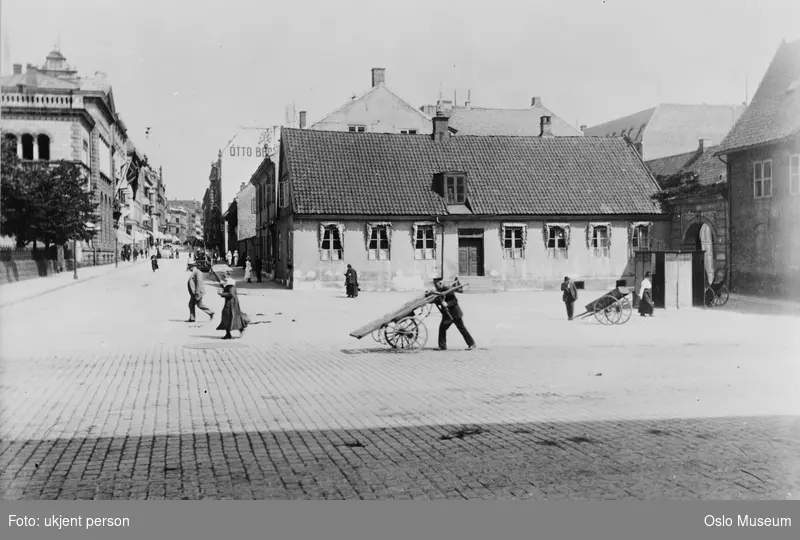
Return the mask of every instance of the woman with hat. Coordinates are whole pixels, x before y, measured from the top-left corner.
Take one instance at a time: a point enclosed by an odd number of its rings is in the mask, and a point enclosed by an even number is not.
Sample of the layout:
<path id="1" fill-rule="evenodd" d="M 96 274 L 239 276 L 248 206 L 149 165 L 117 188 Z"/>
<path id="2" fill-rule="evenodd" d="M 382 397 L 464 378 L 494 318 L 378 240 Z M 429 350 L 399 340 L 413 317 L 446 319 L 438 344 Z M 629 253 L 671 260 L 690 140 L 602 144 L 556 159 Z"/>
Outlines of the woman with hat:
<path id="1" fill-rule="evenodd" d="M 241 311 L 234 280 L 228 277 L 223 285 L 223 290 L 218 294 L 226 300 L 221 315 L 221 321 L 216 330 L 225 330 L 226 334 L 222 339 L 232 339 L 231 330 L 238 330 L 242 335 L 249 323 L 249 318 Z"/>

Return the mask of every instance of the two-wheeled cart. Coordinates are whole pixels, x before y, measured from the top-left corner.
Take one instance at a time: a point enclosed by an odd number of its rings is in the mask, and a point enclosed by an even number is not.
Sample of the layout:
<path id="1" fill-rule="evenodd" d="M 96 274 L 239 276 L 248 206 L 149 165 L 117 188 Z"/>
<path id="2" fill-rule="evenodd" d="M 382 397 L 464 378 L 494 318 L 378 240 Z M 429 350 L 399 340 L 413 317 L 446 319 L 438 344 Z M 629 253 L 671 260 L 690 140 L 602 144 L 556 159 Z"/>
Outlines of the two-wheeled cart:
<path id="1" fill-rule="evenodd" d="M 424 321 L 430 314 L 435 303 L 440 297 L 455 291 L 460 291 L 469 285 L 465 284 L 455 284 L 450 288 L 444 291 L 428 291 L 423 295 L 408 302 L 399 308 L 377 319 L 350 333 L 350 336 L 360 339 L 371 334 L 376 342 L 401 350 L 418 350 L 424 347 L 428 338 L 428 331 Z"/>
<path id="2" fill-rule="evenodd" d="M 583 319 L 594 316 L 596 320 L 602 324 L 611 325 L 625 324 L 631 317 L 633 309 L 630 299 L 631 291 L 622 292 L 618 287 L 609 292 L 585 306 L 586 311 L 576 317 Z"/>

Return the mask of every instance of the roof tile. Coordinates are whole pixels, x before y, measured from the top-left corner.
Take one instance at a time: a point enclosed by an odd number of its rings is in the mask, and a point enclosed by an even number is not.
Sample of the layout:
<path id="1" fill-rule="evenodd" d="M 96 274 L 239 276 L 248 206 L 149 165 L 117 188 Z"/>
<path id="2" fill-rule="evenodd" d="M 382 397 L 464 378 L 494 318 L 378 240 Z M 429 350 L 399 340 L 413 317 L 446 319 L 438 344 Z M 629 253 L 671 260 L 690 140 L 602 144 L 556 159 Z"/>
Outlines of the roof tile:
<path id="1" fill-rule="evenodd" d="M 621 139 L 581 137 L 452 136 L 448 142 L 437 142 L 429 135 L 405 135 L 284 129 L 282 133 L 282 150 L 291 172 L 294 209 L 298 214 L 448 215 L 444 199 L 433 190 L 434 174 L 462 170 L 468 177 L 469 206 L 476 215 L 543 215 L 652 214 L 661 212 L 651 197 L 659 189 L 638 154 Z"/>

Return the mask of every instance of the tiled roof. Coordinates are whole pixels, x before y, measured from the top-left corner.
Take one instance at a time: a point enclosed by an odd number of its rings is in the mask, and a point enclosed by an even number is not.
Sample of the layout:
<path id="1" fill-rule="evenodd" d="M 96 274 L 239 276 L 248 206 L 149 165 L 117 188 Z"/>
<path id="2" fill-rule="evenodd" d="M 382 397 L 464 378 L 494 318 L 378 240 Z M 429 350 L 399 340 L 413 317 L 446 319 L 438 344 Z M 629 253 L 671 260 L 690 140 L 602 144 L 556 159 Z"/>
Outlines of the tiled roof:
<path id="1" fill-rule="evenodd" d="M 657 185 L 634 149 L 618 138 L 561 137 L 469 136 L 455 135 L 445 142 L 437 142 L 429 135 L 405 135 L 284 129 L 282 133 L 282 152 L 291 176 L 294 211 L 300 214 L 437 215 L 449 214 L 443 199 L 434 189 L 435 174 L 447 172 L 467 172 L 468 205 L 475 214 L 492 215 L 608 215 L 661 213 L 651 196 L 658 191 Z"/>
<path id="2" fill-rule="evenodd" d="M 790 43 L 783 42 L 769 66 L 752 101 L 733 128 L 721 143 L 718 152 L 722 153 L 775 141 L 800 134 L 800 39 Z"/>
<path id="3" fill-rule="evenodd" d="M 328 122 L 330 118 L 345 110 L 354 106 L 354 105 L 367 99 L 373 94 L 380 92 L 384 92 L 394 98 L 399 105 L 410 110 L 424 120 L 430 120 L 430 117 L 423 112 L 414 107 L 393 92 L 384 83 L 380 83 L 366 92 L 359 96 L 347 101 L 335 110 L 326 115 L 325 117 L 310 125 L 307 129 L 324 129 L 324 124 Z"/>
<path id="4" fill-rule="evenodd" d="M 450 119 L 450 126 L 458 130 L 459 135 L 497 135 L 536 136 L 540 135 L 540 117 L 545 116 L 551 116 L 551 132 L 557 136 L 581 136 L 582 132 L 556 116 L 545 107 L 534 106 L 528 109 L 498 109 L 494 108 L 456 107 L 447 112 Z"/>
<path id="5" fill-rule="evenodd" d="M 624 132 L 635 143 L 641 142 L 644 131 L 644 127 L 650 122 L 656 110 L 656 107 L 642 111 L 595 126 L 587 128 L 584 133 L 587 136 L 621 136 Z"/>
<path id="6" fill-rule="evenodd" d="M 681 174 L 692 173 L 697 174 L 699 185 L 712 185 L 722 182 L 726 182 L 727 172 L 727 166 L 715 155 L 719 147 L 706 147 L 701 154 L 699 150 L 673 156 L 647 161 L 646 164 L 655 177 L 669 177 Z"/>

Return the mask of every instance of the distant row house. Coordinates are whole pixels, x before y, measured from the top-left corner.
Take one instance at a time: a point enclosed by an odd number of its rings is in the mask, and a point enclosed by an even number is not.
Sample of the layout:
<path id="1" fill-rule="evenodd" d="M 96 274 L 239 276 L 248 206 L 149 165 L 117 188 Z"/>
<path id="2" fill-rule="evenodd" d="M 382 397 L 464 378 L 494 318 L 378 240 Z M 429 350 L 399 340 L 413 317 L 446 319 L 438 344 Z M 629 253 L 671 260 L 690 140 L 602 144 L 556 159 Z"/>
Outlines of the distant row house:
<path id="1" fill-rule="evenodd" d="M 50 52 L 42 68 L 29 64 L 24 72 L 21 64 L 14 64 L 12 75 L 0 78 L 3 125 L 3 137 L 16 143 L 20 159 L 34 161 L 70 161 L 78 163 L 85 169 L 89 182 L 86 187 L 93 192 L 98 206 L 94 240 L 78 244 L 78 261 L 90 264 L 113 263 L 115 251 L 125 244 L 137 244 L 142 247 L 153 243 L 163 226 L 159 219 L 165 212 L 164 184 L 161 172 L 151 168 L 132 143 L 126 126 L 116 109 L 112 88 L 103 73 L 98 72 L 92 77 L 79 77 L 77 71 L 66 63 L 66 59 L 58 50 Z"/>

